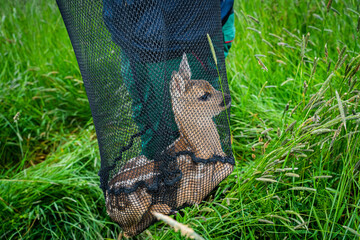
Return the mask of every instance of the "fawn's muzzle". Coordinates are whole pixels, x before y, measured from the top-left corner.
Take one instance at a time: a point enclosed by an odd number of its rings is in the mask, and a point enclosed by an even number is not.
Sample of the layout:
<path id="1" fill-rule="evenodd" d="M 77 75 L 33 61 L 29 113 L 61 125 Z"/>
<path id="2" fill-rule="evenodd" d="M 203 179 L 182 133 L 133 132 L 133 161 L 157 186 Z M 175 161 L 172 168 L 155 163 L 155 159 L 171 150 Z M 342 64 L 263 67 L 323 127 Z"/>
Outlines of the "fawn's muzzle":
<path id="1" fill-rule="evenodd" d="M 224 99 L 221 101 L 220 106 L 221 107 L 225 107 L 225 103 L 227 107 L 231 102 L 231 98 L 229 94 L 224 94 Z"/>

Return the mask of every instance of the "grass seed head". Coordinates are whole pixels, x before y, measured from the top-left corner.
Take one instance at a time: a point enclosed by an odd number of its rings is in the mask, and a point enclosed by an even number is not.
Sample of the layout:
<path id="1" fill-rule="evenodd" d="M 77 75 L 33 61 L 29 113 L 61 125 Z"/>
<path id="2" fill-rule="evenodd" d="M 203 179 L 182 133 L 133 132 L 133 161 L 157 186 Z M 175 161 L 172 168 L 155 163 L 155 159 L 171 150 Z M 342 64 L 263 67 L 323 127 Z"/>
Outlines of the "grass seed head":
<path id="1" fill-rule="evenodd" d="M 290 124 L 285 131 L 286 132 L 288 132 L 292 130 L 295 125 L 297 121 L 296 120 Z"/>
<path id="2" fill-rule="evenodd" d="M 337 91 L 335 91 L 337 100 L 338 101 L 338 105 L 340 113 L 344 126 L 344 127 L 346 131 L 346 118 L 344 108 L 340 97 Z"/>
<path id="3" fill-rule="evenodd" d="M 346 50 L 346 46 L 344 46 L 340 52 L 339 54 L 337 63 L 335 65 L 335 71 L 337 70 L 339 66 L 341 61 L 342 61 L 343 57 L 344 54 Z"/>
<path id="4" fill-rule="evenodd" d="M 290 220 L 281 216 L 275 215 L 270 215 L 270 217 L 275 218 L 276 218 L 280 219 L 289 223 L 292 222 Z"/>
<path id="5" fill-rule="evenodd" d="M 256 57 L 256 59 L 258 60 L 258 64 L 262 67 L 263 71 L 264 69 L 267 73 L 268 70 L 264 63 L 262 62 L 260 58 Z"/>
<path id="6" fill-rule="evenodd" d="M 269 33 L 269 35 L 278 39 L 282 41 L 283 39 L 283 38 L 275 34 L 271 33 Z"/>
<path id="7" fill-rule="evenodd" d="M 341 15 L 339 11 L 336 9 L 332 7 L 331 6 L 331 10 L 336 13 L 336 14 Z"/>
<path id="8" fill-rule="evenodd" d="M 310 33 L 308 32 L 305 37 L 305 48 L 306 48 L 310 37 Z"/>
<path id="9" fill-rule="evenodd" d="M 329 61 L 327 68 L 327 74 L 330 70 L 331 64 L 331 61 Z"/>
<path id="10" fill-rule="evenodd" d="M 215 51 L 211 38 L 209 34 L 207 34 L 207 36 L 210 47 L 213 57 L 214 60 L 217 67 L 217 59 Z"/>
<path id="11" fill-rule="evenodd" d="M 318 129 L 311 132 L 312 135 L 318 135 L 328 133 L 334 131 L 330 129 Z"/>
<path id="12" fill-rule="evenodd" d="M 248 19 L 249 18 L 253 21 L 258 24 L 260 24 L 260 21 L 254 17 L 250 15 L 247 15 Z"/>
<path id="13" fill-rule="evenodd" d="M 261 132 L 261 135 L 267 134 L 269 132 L 273 130 L 273 128 L 269 128 L 265 129 L 265 130 Z"/>
<path id="14" fill-rule="evenodd" d="M 310 78 L 311 79 L 315 73 L 316 72 L 316 68 L 318 63 L 319 58 L 315 57 L 314 59 L 312 72 Z"/>
<path id="15" fill-rule="evenodd" d="M 303 86 L 304 86 L 304 90 L 303 94 L 305 97 L 308 87 L 308 83 L 307 85 L 306 81 L 304 81 Z"/>
<path id="16" fill-rule="evenodd" d="M 204 238 L 197 234 L 194 230 L 183 224 L 178 222 L 170 217 L 160 213 L 154 212 L 151 213 L 159 220 L 160 220 L 164 221 L 167 224 L 174 228 L 174 229 L 176 233 L 179 229 L 182 235 L 192 239 L 199 240 L 204 240 Z"/>
<path id="17" fill-rule="evenodd" d="M 279 182 L 274 179 L 262 177 L 260 178 L 255 178 L 256 181 L 265 182 L 276 183 Z"/>
<path id="18" fill-rule="evenodd" d="M 270 224 L 275 225 L 275 223 L 269 220 L 263 219 L 258 219 L 258 223 L 259 222 Z"/>
<path id="19" fill-rule="evenodd" d="M 299 169 L 295 167 L 296 168 L 284 168 L 280 169 L 280 168 L 275 170 L 275 172 L 282 172 L 291 171 L 295 171 Z"/>
<path id="20" fill-rule="evenodd" d="M 327 60 L 328 57 L 328 53 L 327 42 L 325 45 L 325 56 Z"/>
<path id="21" fill-rule="evenodd" d="M 288 190 L 297 191 L 305 191 L 316 192 L 316 189 L 307 187 L 291 187 L 293 188 L 289 188 Z"/>
<path id="22" fill-rule="evenodd" d="M 307 229 L 307 224 L 309 223 L 305 222 L 303 223 L 302 223 L 298 225 L 293 228 L 295 230 L 299 228 L 302 228 Z"/>
<path id="23" fill-rule="evenodd" d="M 319 176 L 315 176 L 312 178 L 317 179 L 322 179 L 331 178 L 334 176 L 328 175 L 323 175 Z"/>
<path id="24" fill-rule="evenodd" d="M 261 40 L 269 46 L 269 47 L 274 48 L 272 44 L 266 40 L 264 39 Z"/>
<path id="25" fill-rule="evenodd" d="M 13 118 L 13 121 L 16 123 L 20 118 L 20 112 L 17 112 Z"/>
<path id="26" fill-rule="evenodd" d="M 299 177 L 301 176 L 295 173 L 285 173 L 285 176 L 292 177 L 300 178 Z"/>
<path id="27" fill-rule="evenodd" d="M 257 29 L 251 27 L 247 27 L 248 30 L 251 30 L 259 34 L 260 35 L 261 35 L 261 31 L 260 31 Z"/>
<path id="28" fill-rule="evenodd" d="M 360 237 L 360 233 L 359 233 L 355 230 L 347 226 L 343 226 L 343 228 L 344 228 L 353 234 L 358 237 Z"/>
<path id="29" fill-rule="evenodd" d="M 348 54 L 346 54 L 341 61 L 338 67 L 340 69 L 342 65 L 343 65 L 346 60 L 348 56 Z"/>

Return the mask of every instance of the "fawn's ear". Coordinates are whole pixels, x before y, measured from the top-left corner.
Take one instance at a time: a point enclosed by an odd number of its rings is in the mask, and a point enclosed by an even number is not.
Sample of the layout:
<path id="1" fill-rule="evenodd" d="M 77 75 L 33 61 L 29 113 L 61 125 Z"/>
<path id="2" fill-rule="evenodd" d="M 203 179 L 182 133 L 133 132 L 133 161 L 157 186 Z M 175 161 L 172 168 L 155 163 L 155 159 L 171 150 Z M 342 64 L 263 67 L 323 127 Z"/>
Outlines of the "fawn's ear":
<path id="1" fill-rule="evenodd" d="M 186 54 L 187 53 L 184 53 L 182 59 L 181 64 L 180 62 L 179 72 L 180 76 L 186 81 L 189 81 L 191 78 L 191 71 Z"/>
<path id="2" fill-rule="evenodd" d="M 178 72 L 174 71 L 173 71 L 171 79 L 171 93 L 173 97 L 179 97 L 185 92 L 185 88 L 186 84 L 184 80 L 180 74 Z"/>

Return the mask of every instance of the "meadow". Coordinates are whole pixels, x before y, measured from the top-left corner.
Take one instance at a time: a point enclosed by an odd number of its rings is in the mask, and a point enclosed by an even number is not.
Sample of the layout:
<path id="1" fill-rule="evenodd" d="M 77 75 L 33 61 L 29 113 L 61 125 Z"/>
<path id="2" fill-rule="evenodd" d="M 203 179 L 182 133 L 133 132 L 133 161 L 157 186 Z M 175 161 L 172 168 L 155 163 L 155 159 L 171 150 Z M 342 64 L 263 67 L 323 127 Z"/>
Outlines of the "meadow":
<path id="1" fill-rule="evenodd" d="M 269 1 L 255 0 L 235 2 L 236 38 L 226 60 L 228 79 L 232 98 L 231 119 L 232 146 L 237 161 L 234 171 L 201 205 L 184 208 L 175 220 L 190 227 L 206 239 L 360 239 L 360 139 L 360 86 L 359 82 L 360 54 L 360 4 L 357 0 L 311 1 Z M 35 0 L 0 0 L 0 239 L 117 239 L 121 229 L 107 216 L 98 175 L 100 161 L 96 135 L 86 94 L 74 53 L 64 25 L 55 1 Z M 185 239 L 181 234 L 162 222 L 158 222 L 139 235 L 136 239 Z"/>

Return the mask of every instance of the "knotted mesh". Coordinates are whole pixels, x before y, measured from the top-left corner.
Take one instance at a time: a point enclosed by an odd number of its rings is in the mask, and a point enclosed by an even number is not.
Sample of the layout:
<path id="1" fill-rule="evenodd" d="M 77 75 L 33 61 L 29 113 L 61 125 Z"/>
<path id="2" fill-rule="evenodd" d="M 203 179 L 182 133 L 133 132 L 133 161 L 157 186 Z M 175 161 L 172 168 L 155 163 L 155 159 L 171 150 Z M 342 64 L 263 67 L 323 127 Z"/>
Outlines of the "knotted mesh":
<path id="1" fill-rule="evenodd" d="M 120 225 L 128 236 L 133 236 L 141 232 L 154 222 L 153 211 L 169 215 L 184 206 L 199 203 L 232 171 L 234 163 L 230 144 L 229 117 L 231 100 L 226 77 L 220 14 L 220 0 L 181 0 L 171 1 L 147 0 L 56 0 L 68 31 L 79 65 L 88 97 L 97 134 L 101 157 L 100 186 L 104 192 L 107 211 L 110 217 Z M 211 37 L 217 61 L 215 63 L 206 34 Z"/>

